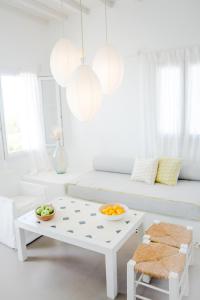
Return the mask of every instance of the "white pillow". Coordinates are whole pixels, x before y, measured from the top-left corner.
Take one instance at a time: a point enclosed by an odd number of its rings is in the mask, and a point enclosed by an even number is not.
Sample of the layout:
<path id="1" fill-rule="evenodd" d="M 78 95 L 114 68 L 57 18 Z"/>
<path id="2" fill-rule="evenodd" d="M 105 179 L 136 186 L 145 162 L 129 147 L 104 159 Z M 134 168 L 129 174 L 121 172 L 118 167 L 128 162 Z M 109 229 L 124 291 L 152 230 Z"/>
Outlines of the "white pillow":
<path id="1" fill-rule="evenodd" d="M 186 180 L 200 181 L 200 162 L 198 161 L 191 161 L 183 160 L 182 162 L 181 171 L 180 169 L 179 179 Z"/>
<path id="2" fill-rule="evenodd" d="M 145 182 L 149 184 L 154 184 L 156 178 L 158 166 L 158 159 L 136 159 L 134 165 L 131 177 L 131 180 Z"/>
<path id="3" fill-rule="evenodd" d="M 134 163 L 134 158 L 128 157 L 113 156 L 105 155 L 98 155 L 100 156 L 96 156 L 93 161 L 93 168 L 98 171 L 111 172 L 115 173 L 130 174 L 132 173 L 132 171 Z"/>

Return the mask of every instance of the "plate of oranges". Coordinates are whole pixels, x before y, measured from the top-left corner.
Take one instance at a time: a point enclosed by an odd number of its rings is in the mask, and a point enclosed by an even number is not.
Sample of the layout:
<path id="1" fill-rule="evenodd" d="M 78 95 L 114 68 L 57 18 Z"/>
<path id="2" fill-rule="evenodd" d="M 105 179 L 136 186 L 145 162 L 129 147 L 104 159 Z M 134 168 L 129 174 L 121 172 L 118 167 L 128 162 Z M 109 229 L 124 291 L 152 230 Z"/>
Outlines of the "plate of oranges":
<path id="1" fill-rule="evenodd" d="M 111 204 L 107 204 L 100 206 L 99 211 L 99 212 L 104 219 L 112 221 L 120 220 L 127 214 L 128 208 L 128 207 L 122 204 L 116 203 L 109 203 Z"/>

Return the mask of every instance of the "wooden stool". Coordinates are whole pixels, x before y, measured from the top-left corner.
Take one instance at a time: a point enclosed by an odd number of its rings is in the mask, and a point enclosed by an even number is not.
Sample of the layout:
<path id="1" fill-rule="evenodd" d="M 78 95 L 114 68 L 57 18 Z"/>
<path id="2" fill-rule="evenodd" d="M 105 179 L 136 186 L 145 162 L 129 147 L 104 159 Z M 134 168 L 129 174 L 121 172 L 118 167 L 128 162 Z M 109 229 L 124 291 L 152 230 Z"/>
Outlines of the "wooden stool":
<path id="1" fill-rule="evenodd" d="M 180 249 L 163 244 L 150 242 L 142 243 L 137 249 L 132 259 L 128 262 L 127 269 L 127 300 L 135 300 L 136 298 L 146 300 L 152 300 L 149 298 L 147 298 L 140 295 L 136 294 L 137 285 L 141 285 L 165 294 L 169 294 L 169 300 L 181 300 L 183 295 L 188 295 L 188 277 L 187 258 L 185 249 L 181 248 Z M 169 279 L 169 289 L 165 290 L 149 284 L 142 282 L 142 278 L 144 274 L 150 276 L 154 278 L 163 279 Z M 136 273 L 140 273 L 139 279 L 136 279 Z"/>
<path id="2" fill-rule="evenodd" d="M 154 224 L 149 227 L 150 228 L 145 231 L 145 236 L 153 242 L 156 242 L 179 248 L 181 248 L 181 246 L 185 245 L 189 246 L 192 242 L 192 227 L 186 226 L 188 227 L 186 227 L 179 225 L 161 222 L 159 221 L 154 221 Z"/>
<path id="3" fill-rule="evenodd" d="M 144 242 L 153 241 L 151 242 L 156 242 L 175 247 L 180 248 L 187 250 L 187 261 L 188 265 L 190 265 L 192 260 L 192 246 L 193 248 L 192 242 L 193 230 L 191 226 L 187 226 L 187 227 L 181 225 L 166 223 L 158 221 L 154 221 L 154 225 L 153 223 L 145 232 L 143 239 Z"/>

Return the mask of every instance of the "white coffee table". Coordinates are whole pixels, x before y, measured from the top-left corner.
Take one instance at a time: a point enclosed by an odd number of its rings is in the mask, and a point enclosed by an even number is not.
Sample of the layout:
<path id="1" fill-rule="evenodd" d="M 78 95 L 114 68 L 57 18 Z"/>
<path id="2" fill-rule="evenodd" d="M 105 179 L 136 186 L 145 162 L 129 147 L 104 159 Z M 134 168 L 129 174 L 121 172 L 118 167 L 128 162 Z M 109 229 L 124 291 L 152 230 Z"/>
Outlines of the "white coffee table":
<path id="1" fill-rule="evenodd" d="M 64 242 L 97 252 L 105 255 L 107 291 L 107 296 L 112 299 L 116 297 L 118 292 L 117 283 L 117 252 L 143 222 L 144 213 L 138 211 L 130 210 L 125 218 L 119 221 L 105 221 L 98 212 L 99 205 L 101 204 L 69 197 L 61 197 L 54 200 L 52 203 L 56 210 L 56 214 L 53 220 L 46 222 L 37 221 L 34 211 L 27 213 L 16 220 L 16 230 L 18 253 L 18 257 L 21 262 L 27 259 L 27 255 L 25 239 L 25 231 L 29 231 L 55 239 Z"/>

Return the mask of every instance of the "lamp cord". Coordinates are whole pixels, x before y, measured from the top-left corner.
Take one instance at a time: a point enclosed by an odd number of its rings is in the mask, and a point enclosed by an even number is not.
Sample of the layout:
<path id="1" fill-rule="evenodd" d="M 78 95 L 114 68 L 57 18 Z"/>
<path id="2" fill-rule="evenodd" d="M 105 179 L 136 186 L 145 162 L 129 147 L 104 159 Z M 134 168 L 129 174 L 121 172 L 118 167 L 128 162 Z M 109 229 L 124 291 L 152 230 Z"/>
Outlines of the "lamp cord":
<path id="1" fill-rule="evenodd" d="M 82 62 L 84 65 L 85 61 L 85 56 L 84 43 L 84 39 L 83 24 L 83 13 L 82 0 L 80 0 L 80 5 L 81 19 L 81 33 L 82 47 Z"/>
<path id="2" fill-rule="evenodd" d="M 107 10 L 107 0 L 105 0 L 105 31 L 106 43 L 108 43 L 108 25 Z"/>
<path id="3" fill-rule="evenodd" d="M 64 37 L 65 30 L 64 29 L 64 15 L 63 18 L 61 20 L 61 36 Z M 63 9 L 63 0 L 61 0 L 60 3 L 61 12 L 65 11 Z"/>

